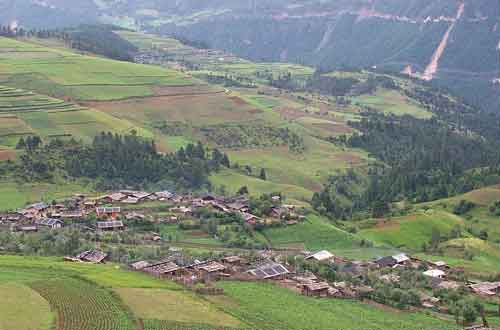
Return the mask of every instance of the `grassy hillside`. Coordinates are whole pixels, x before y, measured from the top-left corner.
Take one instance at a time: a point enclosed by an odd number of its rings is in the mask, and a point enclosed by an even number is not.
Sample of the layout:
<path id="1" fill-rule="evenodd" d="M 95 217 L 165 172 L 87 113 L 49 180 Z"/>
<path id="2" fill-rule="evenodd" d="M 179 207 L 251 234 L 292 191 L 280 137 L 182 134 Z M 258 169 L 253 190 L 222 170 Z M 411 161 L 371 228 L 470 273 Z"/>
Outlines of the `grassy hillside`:
<path id="1" fill-rule="evenodd" d="M 291 190 L 290 198 L 308 200 L 314 191 L 321 189 L 322 183 L 333 170 L 366 164 L 368 157 L 359 151 L 340 149 L 322 140 L 328 136 L 351 131 L 346 122 L 350 117 L 334 113 L 320 119 L 319 113 L 330 106 L 304 99 L 299 95 L 284 95 L 271 88 L 269 93 L 252 88 L 229 88 L 203 83 L 175 69 L 116 61 L 74 53 L 48 41 L 44 47 L 39 40 L 28 42 L 2 38 L 0 42 L 0 84 L 7 86 L 0 90 L 0 155 L 4 159 L 15 157 L 14 148 L 20 136 L 37 134 L 46 140 L 55 137 L 74 137 L 88 142 L 101 131 L 123 133 L 135 130 L 141 135 L 155 139 L 161 152 L 174 151 L 190 142 L 200 140 L 229 154 L 233 164 L 252 167 L 252 175 L 238 171 L 238 180 L 227 183 L 233 191 L 244 185 L 257 187 L 256 191 L 270 191 Z M 257 79 L 258 72 L 265 70 L 278 74 L 290 70 L 305 77 L 313 73 L 311 69 L 287 64 L 267 65 L 248 62 L 240 63 L 237 58 L 233 64 L 224 62 L 224 71 Z M 287 140 L 277 140 L 270 145 L 268 136 L 259 136 L 262 131 L 270 136 L 283 133 L 286 128 L 297 135 L 304 147 L 301 152 L 292 152 Z M 168 44 L 171 40 L 130 34 L 138 44 L 156 42 L 160 45 Z M 213 138 L 235 140 L 243 138 L 239 130 L 246 131 L 245 142 L 239 147 L 231 147 Z M 262 167 L 268 172 L 267 182 L 260 182 L 255 178 Z M 219 179 L 222 175 L 213 177 L 215 185 L 227 185 Z M 203 62 L 204 57 L 198 54 L 196 60 Z M 26 195 L 21 200 L 31 200 Z"/>
<path id="2" fill-rule="evenodd" d="M 126 120 L 117 118 L 107 114 L 58 99 L 34 93 L 26 90 L 0 86 L 0 145 L 9 148 L 14 148 L 22 136 L 37 135 L 45 139 L 71 137 L 89 142 L 98 134 L 103 131 L 109 131 L 117 133 L 125 133 L 135 129 L 141 135 L 152 137 L 152 133 Z"/>
<path id="3" fill-rule="evenodd" d="M 154 95 L 154 86 L 176 86 L 191 85 L 192 81 L 184 75 L 176 71 L 154 67 L 110 60 L 102 58 L 80 55 L 66 50 L 49 48 L 32 43 L 28 43 L 0 37 L 0 80 L 3 84 L 17 87 L 21 85 L 27 89 L 51 96 L 75 100 L 110 100 Z"/>
<path id="4" fill-rule="evenodd" d="M 448 212 L 430 210 L 415 213 L 406 216 L 389 219 L 378 220 L 372 228 L 360 230 L 360 235 L 370 240 L 386 244 L 400 248 L 407 248 L 413 250 L 420 250 L 424 244 L 428 244 L 431 238 L 433 231 L 437 231 L 444 235 L 448 235 L 452 230 L 458 226 L 463 228 L 465 223 L 463 219 Z"/>

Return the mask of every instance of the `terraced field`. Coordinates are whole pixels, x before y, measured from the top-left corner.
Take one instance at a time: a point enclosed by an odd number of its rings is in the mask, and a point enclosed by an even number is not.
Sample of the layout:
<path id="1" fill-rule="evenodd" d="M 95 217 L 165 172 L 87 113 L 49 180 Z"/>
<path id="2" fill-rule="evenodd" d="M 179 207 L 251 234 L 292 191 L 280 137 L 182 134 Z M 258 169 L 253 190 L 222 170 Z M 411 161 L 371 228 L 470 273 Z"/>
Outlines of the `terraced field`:
<path id="1" fill-rule="evenodd" d="M 192 85 L 194 81 L 177 71 L 150 66 L 140 65 L 81 55 L 58 48 L 49 48 L 32 43 L 23 42 L 5 38 L 0 38 L 0 84 L 17 87 L 22 85 L 23 88 L 59 98 L 78 100 L 111 100 L 154 95 L 154 88 L 160 86 L 181 86 Z"/>
<path id="2" fill-rule="evenodd" d="M 38 135 L 45 138 L 64 137 L 72 137 L 89 141 L 96 135 L 103 131 L 109 131 L 121 133 L 135 129 L 143 135 L 152 136 L 147 131 L 127 121 L 66 101 L 20 89 L 0 85 L 0 145 L 11 149 L 15 146 L 20 137 L 30 135 Z"/>

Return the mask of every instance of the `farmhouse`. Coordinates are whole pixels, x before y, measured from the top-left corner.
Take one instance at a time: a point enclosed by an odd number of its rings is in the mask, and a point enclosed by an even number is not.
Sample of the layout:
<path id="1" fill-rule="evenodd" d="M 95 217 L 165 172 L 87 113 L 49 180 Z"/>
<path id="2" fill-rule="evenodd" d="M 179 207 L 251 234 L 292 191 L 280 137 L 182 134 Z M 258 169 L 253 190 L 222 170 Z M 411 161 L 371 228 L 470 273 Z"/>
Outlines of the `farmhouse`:
<path id="1" fill-rule="evenodd" d="M 270 261 L 264 263 L 259 265 L 253 269 L 252 269 L 247 272 L 255 276 L 259 279 L 284 279 L 289 272 L 283 265 Z"/>
<path id="2" fill-rule="evenodd" d="M 171 261 L 164 261 L 154 264 L 150 265 L 146 267 L 142 268 L 142 270 L 155 276 L 162 277 L 171 277 L 179 274 L 182 272 L 182 268 L 173 262 Z"/>
<path id="3" fill-rule="evenodd" d="M 141 202 L 146 200 L 152 194 L 147 192 L 135 192 L 128 196 L 136 199 Z"/>
<path id="4" fill-rule="evenodd" d="M 203 281 L 208 282 L 217 280 L 221 277 L 222 273 L 222 272 L 226 270 L 226 267 L 220 263 L 216 262 L 217 261 L 212 261 L 199 266 L 195 266 L 195 270 L 196 270 L 198 275 Z"/>
<path id="5" fill-rule="evenodd" d="M 122 221 L 106 221 L 104 222 L 97 222 L 97 229 L 100 231 L 107 231 L 122 230 L 124 229 L 124 225 Z"/>
<path id="6" fill-rule="evenodd" d="M 113 218 L 116 218 L 121 212 L 121 208 L 119 207 L 98 207 L 97 206 L 96 211 L 97 216 L 101 217 L 102 216 L 109 216 Z"/>
<path id="7" fill-rule="evenodd" d="M 450 268 L 447 264 L 446 262 L 442 261 L 439 261 L 435 262 L 428 262 L 431 267 L 435 269 L 439 269 L 444 271 L 445 270 L 449 270 Z"/>
<path id="8" fill-rule="evenodd" d="M 62 218 L 65 219 L 80 219 L 84 217 L 84 215 L 83 211 L 79 210 L 72 210 L 74 211 L 68 211 L 62 212 L 58 215 Z"/>
<path id="9" fill-rule="evenodd" d="M 323 262 L 328 261 L 334 258 L 334 255 L 328 251 L 324 250 L 310 255 L 305 258 L 307 260 L 314 260 L 319 262 Z"/>
<path id="10" fill-rule="evenodd" d="M 39 226 L 47 227 L 51 229 L 58 229 L 62 228 L 63 224 L 62 221 L 55 219 L 45 218 L 43 219 L 42 219 L 37 222 Z"/>
<path id="11" fill-rule="evenodd" d="M 500 295 L 500 282 L 481 282 L 483 283 L 474 284 L 470 286 L 473 292 L 479 295 L 486 296 L 491 296 Z"/>
<path id="12" fill-rule="evenodd" d="M 444 271 L 437 269 L 431 269 L 424 272 L 423 271 L 423 275 L 434 278 L 437 278 L 442 279 L 446 277 L 446 273 Z"/>
<path id="13" fill-rule="evenodd" d="M 120 192 L 116 193 L 114 193 L 107 196 L 107 199 L 111 202 L 119 202 L 127 198 L 127 195 L 124 194 Z"/>
<path id="14" fill-rule="evenodd" d="M 378 259 L 374 262 L 381 268 L 392 267 L 404 265 L 410 261 L 410 259 L 406 254 L 402 253 L 397 255 L 384 257 Z"/>
<path id="15" fill-rule="evenodd" d="M 151 265 L 146 261 L 140 261 L 130 264 L 130 267 L 135 270 L 142 270 Z"/>
<path id="16" fill-rule="evenodd" d="M 130 197 L 126 197 L 128 198 L 122 200 L 121 203 L 128 204 L 137 204 L 139 203 L 139 199 L 134 197 L 128 196 Z"/>
<path id="17" fill-rule="evenodd" d="M 107 257 L 108 255 L 105 253 L 101 251 L 97 250 L 88 250 L 90 251 L 85 251 L 76 256 L 76 260 L 77 259 L 84 262 L 96 263 L 100 263 L 104 261 Z"/>
<path id="18" fill-rule="evenodd" d="M 242 258 L 239 256 L 227 256 L 229 257 L 225 257 L 221 260 L 224 264 L 233 265 L 241 265 L 247 262 Z"/>
<path id="19" fill-rule="evenodd" d="M 303 295 L 315 297 L 328 297 L 329 295 L 330 285 L 326 282 L 321 282 L 317 283 L 311 283 L 301 284 L 301 291 Z"/>
<path id="20" fill-rule="evenodd" d="M 159 200 L 168 200 L 172 198 L 174 196 L 173 193 L 172 193 L 168 191 L 163 191 L 159 192 L 156 192 L 155 194 Z"/>

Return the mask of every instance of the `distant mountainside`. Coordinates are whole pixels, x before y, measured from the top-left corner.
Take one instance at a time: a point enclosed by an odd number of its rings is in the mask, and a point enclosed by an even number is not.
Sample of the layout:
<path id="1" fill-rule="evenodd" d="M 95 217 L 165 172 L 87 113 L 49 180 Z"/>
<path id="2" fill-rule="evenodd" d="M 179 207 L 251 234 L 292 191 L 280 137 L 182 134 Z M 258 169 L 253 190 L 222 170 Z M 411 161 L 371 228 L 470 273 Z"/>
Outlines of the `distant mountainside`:
<path id="1" fill-rule="evenodd" d="M 464 96 L 468 102 L 490 111 L 500 111 L 500 2 L 496 0 L 245 0 L 183 0 L 167 1 L 145 0 L 81 0 L 76 2 L 63 0 L 0 0 L 0 21 L 17 23 L 28 26 L 57 26 L 82 22 L 101 21 L 163 34 L 173 34 L 189 40 L 208 43 L 212 48 L 220 48 L 255 61 L 278 61 L 302 63 L 328 69 L 369 67 L 407 73 L 432 81 L 435 85 L 452 89 Z"/>

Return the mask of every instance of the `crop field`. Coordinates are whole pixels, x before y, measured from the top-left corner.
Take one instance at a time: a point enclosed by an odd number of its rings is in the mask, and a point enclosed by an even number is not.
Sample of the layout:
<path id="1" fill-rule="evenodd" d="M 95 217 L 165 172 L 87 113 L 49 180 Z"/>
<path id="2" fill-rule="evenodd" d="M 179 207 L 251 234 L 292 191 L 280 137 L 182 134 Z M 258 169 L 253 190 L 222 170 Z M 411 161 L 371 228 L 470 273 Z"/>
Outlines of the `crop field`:
<path id="1" fill-rule="evenodd" d="M 35 291 L 25 285 L 14 283 L 2 283 L 0 286 L 0 295 L 2 302 L 0 305 L 0 330 L 9 330 L 13 329 L 20 330 L 50 330 L 53 324 L 54 316 L 51 311 L 49 303 Z"/>
<path id="2" fill-rule="evenodd" d="M 405 115 L 410 115 L 418 118 L 427 119 L 432 117 L 432 113 L 426 110 L 413 101 L 409 99 L 405 96 L 395 91 L 385 90 L 382 89 L 377 91 L 374 95 L 363 95 L 353 98 L 353 103 L 369 107 L 387 114 L 392 114 L 400 116 Z"/>
<path id="3" fill-rule="evenodd" d="M 320 250 L 324 249 L 331 250 L 347 248 L 352 247 L 357 244 L 354 236 L 337 228 L 329 224 L 324 218 L 310 215 L 304 223 L 284 228 L 275 228 L 267 229 L 264 233 L 274 247 L 294 247 L 299 249 L 316 250 Z"/>
<path id="4" fill-rule="evenodd" d="M 143 320 L 144 330 L 254 330 L 249 328 L 237 328 L 225 326 L 215 326 L 207 324 L 195 323 L 189 323 L 177 322 L 161 320 Z"/>
<path id="5" fill-rule="evenodd" d="M 365 330 L 378 329 L 418 330 L 427 329 L 451 330 L 456 328 L 455 323 L 438 320 L 419 313 L 400 313 L 388 311 L 353 301 L 330 299 L 311 299 L 281 288 L 268 284 L 228 282 L 220 283 L 229 297 L 214 297 L 208 298 L 225 310 L 230 311 L 233 315 L 246 320 L 253 326 L 261 329 L 286 330 L 340 330 L 361 329 Z"/>
<path id="6" fill-rule="evenodd" d="M 136 328 L 133 320 L 119 300 L 117 299 L 107 291 L 91 284 L 81 281 L 66 278 L 62 280 L 50 280 L 38 281 L 31 284 L 31 287 L 47 300 L 58 315 L 58 329 L 63 330 L 97 330 L 101 329 L 112 330 L 131 330 Z"/>
<path id="7" fill-rule="evenodd" d="M 110 60 L 101 58 L 79 55 L 66 50 L 50 48 L 31 43 L 23 42 L 5 38 L 0 38 L 0 73 L 6 85 L 15 85 L 23 81 L 30 81 L 25 88 L 34 90 L 42 94 L 52 95 L 56 97 L 66 96 L 79 100 L 111 100 L 132 97 L 154 95 L 153 88 L 159 86 L 168 86 L 191 85 L 192 81 L 184 75 L 176 71 L 157 67 Z"/>
<path id="8" fill-rule="evenodd" d="M 152 289 L 119 289 L 118 292 L 123 301 L 128 305 L 136 316 L 144 320 L 151 320 L 168 321 L 189 324 L 207 324 L 215 327 L 220 326 L 237 327 L 241 326 L 241 322 L 237 319 L 220 311 L 214 306 L 194 295 L 187 292 Z"/>
<path id="9" fill-rule="evenodd" d="M 171 121 L 187 123 L 195 125 L 210 125 L 231 122 L 243 122 L 258 119 L 262 117 L 263 111 L 256 108 L 245 102 L 235 98 L 231 98 L 219 93 L 214 94 L 175 96 L 164 96 L 141 99 L 134 99 L 122 101 L 104 102 L 97 102 L 85 103 L 89 106 L 97 109 L 109 114 L 135 122 L 146 124 L 163 121 Z"/>
<path id="10" fill-rule="evenodd" d="M 376 242 L 393 246 L 398 248 L 403 247 L 414 250 L 420 250 L 424 243 L 429 243 L 431 239 L 433 230 L 437 230 L 442 234 L 448 234 L 454 228 L 458 226 L 464 228 L 464 220 L 456 215 L 447 212 L 434 210 L 425 211 L 406 216 L 384 220 L 380 220 L 371 228 L 361 230 L 359 234 L 363 237 Z"/>
<path id="11" fill-rule="evenodd" d="M 89 142 L 96 135 L 103 131 L 109 131 L 121 133 L 134 129 L 144 136 L 153 136 L 145 130 L 125 120 L 116 118 L 106 114 L 58 99 L 18 89 L 7 87 L 0 87 L 0 145 L 13 148 L 21 136 L 36 134 L 45 138 L 58 137 L 67 137 L 71 136 Z"/>

